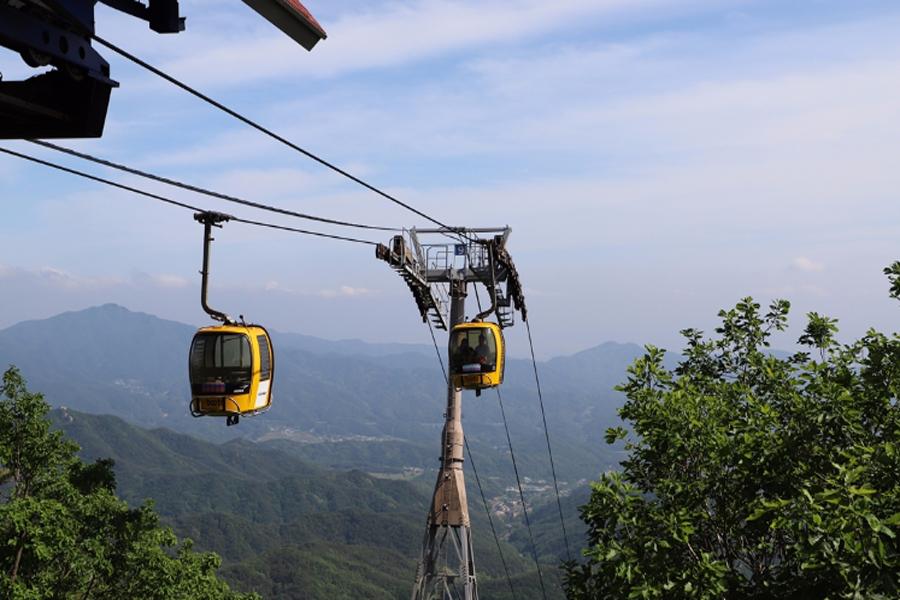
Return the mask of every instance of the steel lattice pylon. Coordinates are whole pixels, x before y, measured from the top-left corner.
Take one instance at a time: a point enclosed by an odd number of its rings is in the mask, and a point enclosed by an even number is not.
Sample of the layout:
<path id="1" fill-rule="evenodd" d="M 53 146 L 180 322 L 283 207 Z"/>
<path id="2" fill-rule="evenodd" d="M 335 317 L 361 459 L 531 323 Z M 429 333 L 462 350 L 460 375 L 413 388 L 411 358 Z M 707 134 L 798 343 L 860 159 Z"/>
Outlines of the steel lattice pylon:
<path id="1" fill-rule="evenodd" d="M 423 550 L 416 576 L 416 580 L 412 597 L 415 600 L 477 600 L 478 596 L 471 539 L 471 531 L 469 526 L 444 526 L 430 525 L 423 542 Z M 452 555 L 453 562 L 449 561 Z"/>
<path id="2" fill-rule="evenodd" d="M 441 468 L 437 478 L 412 595 L 412 600 L 477 600 L 478 596 L 471 538 L 471 532 L 463 469 L 464 435 L 461 420 L 461 392 L 448 381 L 448 397 L 442 439 Z M 450 281 L 450 325 L 464 321 L 466 284 L 464 280 Z"/>
<path id="3" fill-rule="evenodd" d="M 393 238 L 389 246 L 378 244 L 376 257 L 385 261 L 400 274 L 412 292 L 423 321 L 431 321 L 436 328 L 448 330 L 466 321 L 465 304 L 468 283 L 485 285 L 491 305 L 477 315 L 476 320 L 495 312 L 500 327 L 512 326 L 514 309 L 525 315 L 525 307 L 517 272 L 504 245 L 511 231 L 507 227 L 487 229 L 413 229 Z M 477 583 L 463 468 L 465 442 L 461 418 L 462 391 L 448 379 L 447 407 L 442 437 L 441 466 L 436 482 L 411 599 L 416 600 L 478 600 Z M 459 238 L 453 242 L 422 244 L 419 239 L 420 234 L 434 234 Z M 480 239 L 477 234 L 491 234 L 490 238 Z"/>

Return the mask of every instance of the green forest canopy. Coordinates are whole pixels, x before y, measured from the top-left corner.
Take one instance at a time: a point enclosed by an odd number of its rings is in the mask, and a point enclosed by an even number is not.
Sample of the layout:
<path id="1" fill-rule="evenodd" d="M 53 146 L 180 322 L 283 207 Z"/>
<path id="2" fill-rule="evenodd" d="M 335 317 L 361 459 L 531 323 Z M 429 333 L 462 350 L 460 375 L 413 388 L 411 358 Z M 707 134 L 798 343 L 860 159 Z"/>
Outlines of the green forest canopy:
<path id="1" fill-rule="evenodd" d="M 40 394 L 29 393 L 21 376 L 13 366 L 4 373 L 0 409 L 0 585 L 0 597 L 18 600 L 45 598 L 109 599 L 136 598 L 151 600 L 252 600 L 259 596 L 234 593 L 215 575 L 221 561 L 216 554 L 193 552 L 190 539 L 179 542 L 171 530 L 160 525 L 158 517 L 149 503 L 133 510 L 115 495 L 116 484 L 112 461 L 102 460 L 86 465 L 75 455 L 79 447 L 51 428 L 47 416 L 49 406 Z"/>
<path id="2" fill-rule="evenodd" d="M 627 438 L 628 457 L 619 472 L 609 472 L 593 484 L 590 502 L 582 508 L 582 517 L 590 529 L 584 564 L 567 566 L 567 593 L 571 599 L 606 598 L 900 598 L 900 336 L 871 331 L 846 346 L 835 341 L 836 321 L 812 312 L 799 343 L 809 349 L 783 358 L 768 350 L 772 333 L 785 330 L 790 303 L 776 300 L 765 314 L 749 297 L 732 309 L 720 312 L 721 323 L 712 339 L 691 328 L 682 332 L 688 342 L 682 362 L 673 371 L 664 367 L 662 350 L 652 347 L 629 368 L 627 382 L 619 387 L 628 398 L 619 415 L 631 424 L 631 433 L 620 427 L 608 430 L 608 443 Z M 891 296 L 900 300 L 900 264 L 884 269 L 891 282 Z"/>

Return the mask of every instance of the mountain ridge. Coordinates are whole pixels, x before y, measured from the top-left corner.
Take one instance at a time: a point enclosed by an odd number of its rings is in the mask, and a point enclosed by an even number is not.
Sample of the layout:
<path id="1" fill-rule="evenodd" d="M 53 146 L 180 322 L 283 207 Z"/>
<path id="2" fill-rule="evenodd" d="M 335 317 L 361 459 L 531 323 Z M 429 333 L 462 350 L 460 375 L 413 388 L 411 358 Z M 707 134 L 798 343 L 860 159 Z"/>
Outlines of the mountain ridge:
<path id="1" fill-rule="evenodd" d="M 318 352 L 295 347 L 273 334 L 278 355 L 273 409 L 259 418 L 243 419 L 238 427 L 227 428 L 218 419 L 194 419 L 188 415 L 187 354 L 194 327 L 131 311 L 113 303 L 43 319 L 20 323 L 0 331 L 0 363 L 16 363 L 33 388 L 43 390 L 50 404 L 93 414 L 111 414 L 146 428 L 161 427 L 218 442 L 237 438 L 277 440 L 299 443 L 289 453 L 330 466 L 400 474 L 435 470 L 446 393 L 440 368 L 431 353 L 407 352 L 391 356 L 372 351 L 365 355 L 336 354 L 328 341 Z M 566 488 L 597 475 L 617 460 L 617 454 L 602 443 L 603 430 L 617 421 L 616 410 L 622 399 L 612 386 L 624 380 L 626 367 L 642 350 L 631 344 L 606 343 L 570 356 L 538 363 L 559 477 Z M 503 397 L 517 458 L 528 476 L 537 481 L 551 477 L 531 361 L 509 360 Z M 486 478 L 499 491 L 510 484 L 512 472 L 496 395 L 489 391 L 478 398 L 464 393 L 464 427 L 476 461 L 484 467 Z M 376 346 L 379 351 L 399 346 Z M 303 337 L 305 345 L 317 338 Z"/>

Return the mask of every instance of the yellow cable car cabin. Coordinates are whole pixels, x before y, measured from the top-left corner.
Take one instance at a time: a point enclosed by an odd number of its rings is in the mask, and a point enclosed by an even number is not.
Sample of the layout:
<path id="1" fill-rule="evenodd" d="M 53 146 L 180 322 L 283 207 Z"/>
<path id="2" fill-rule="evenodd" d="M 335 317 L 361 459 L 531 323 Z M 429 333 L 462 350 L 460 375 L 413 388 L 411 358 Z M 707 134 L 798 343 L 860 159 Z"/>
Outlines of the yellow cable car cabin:
<path id="1" fill-rule="evenodd" d="M 459 388 L 475 390 L 480 393 L 482 389 L 498 386 L 502 384 L 505 367 L 504 342 L 501 328 L 495 323 L 483 322 L 460 323 L 452 328 L 450 336 L 450 371 L 453 385 Z"/>
<path id="2" fill-rule="evenodd" d="M 190 351 L 189 364 L 191 391 L 191 411 L 194 416 L 226 416 L 229 424 L 236 424 L 239 416 L 259 413 L 269 408 L 272 398 L 272 385 L 274 373 L 274 353 L 269 335 L 262 326 L 229 324 L 202 328 L 194 336 Z"/>

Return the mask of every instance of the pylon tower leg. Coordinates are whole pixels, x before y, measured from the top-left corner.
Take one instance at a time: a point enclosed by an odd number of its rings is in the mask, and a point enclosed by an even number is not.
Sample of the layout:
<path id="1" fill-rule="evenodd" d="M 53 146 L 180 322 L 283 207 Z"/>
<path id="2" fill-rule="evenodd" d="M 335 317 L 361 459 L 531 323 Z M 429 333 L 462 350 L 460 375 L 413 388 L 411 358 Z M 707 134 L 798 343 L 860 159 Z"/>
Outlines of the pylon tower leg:
<path id="1" fill-rule="evenodd" d="M 447 407 L 442 435 L 441 468 L 437 478 L 411 600 L 478 600 L 477 586 L 471 537 L 471 531 L 463 470 L 463 459 L 464 436 L 461 420 L 461 391 L 454 387 L 451 379 L 448 383 Z M 466 287 L 465 281 L 453 281 L 451 285 L 451 325 L 464 321 Z"/>
<path id="2" fill-rule="evenodd" d="M 416 600 L 477 600 L 478 596 L 471 539 L 471 531 L 469 526 L 430 526 L 423 543 L 423 548 L 412 598 Z"/>

